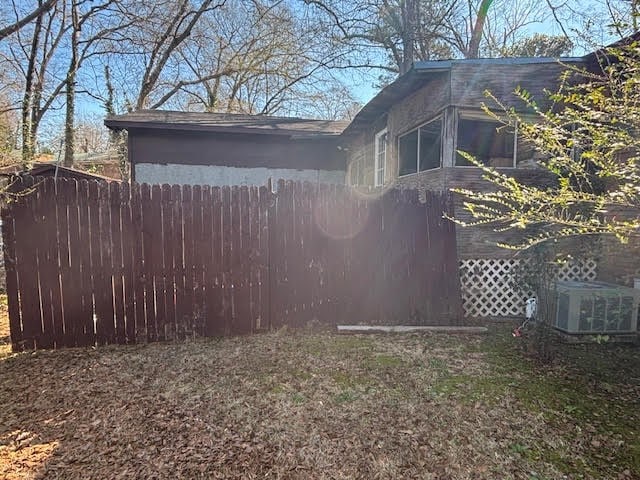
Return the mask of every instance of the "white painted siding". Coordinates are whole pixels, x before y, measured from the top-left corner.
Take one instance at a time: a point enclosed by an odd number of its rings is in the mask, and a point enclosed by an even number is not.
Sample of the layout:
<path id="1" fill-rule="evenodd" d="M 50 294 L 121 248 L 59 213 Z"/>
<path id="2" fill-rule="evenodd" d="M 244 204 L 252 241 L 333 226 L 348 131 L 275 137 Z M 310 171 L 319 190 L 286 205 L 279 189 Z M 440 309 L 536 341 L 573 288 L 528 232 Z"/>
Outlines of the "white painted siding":
<path id="1" fill-rule="evenodd" d="M 166 184 L 210 185 L 214 186 L 235 185 L 265 185 L 269 177 L 275 182 L 280 179 L 318 183 L 345 184 L 345 171 L 324 170 L 273 168 L 275 169 L 261 167 L 249 168 L 244 168 L 224 166 L 198 165 L 135 163 L 135 179 L 137 183 Z"/>

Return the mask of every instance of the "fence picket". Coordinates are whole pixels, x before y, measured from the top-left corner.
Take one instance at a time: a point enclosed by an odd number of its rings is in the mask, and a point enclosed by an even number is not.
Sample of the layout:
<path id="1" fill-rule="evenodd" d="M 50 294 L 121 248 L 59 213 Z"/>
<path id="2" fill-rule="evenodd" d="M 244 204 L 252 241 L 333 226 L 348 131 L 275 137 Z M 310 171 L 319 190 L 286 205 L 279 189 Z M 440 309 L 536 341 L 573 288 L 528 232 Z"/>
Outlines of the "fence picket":
<path id="1" fill-rule="evenodd" d="M 234 277 L 234 300 L 237 314 L 236 321 L 236 327 L 238 332 L 245 333 L 252 333 L 252 323 L 250 303 L 250 290 L 249 286 L 250 278 L 250 263 L 252 259 L 249 228 L 249 192 L 247 186 L 242 186 L 236 190 L 236 196 L 238 208 L 236 211 L 238 216 L 237 223 L 237 239 L 234 243 L 235 272 Z"/>
<path id="2" fill-rule="evenodd" d="M 135 271 L 134 252 L 135 246 L 134 231 L 132 215 L 132 193 L 129 184 L 121 184 L 120 193 L 121 215 L 122 229 L 121 233 L 122 237 L 123 280 L 124 306 L 125 326 L 123 342 L 128 344 L 135 343 Z"/>
<path id="3" fill-rule="evenodd" d="M 9 319 L 12 345 L 12 351 L 17 352 L 22 350 L 22 341 L 23 337 L 19 298 L 19 289 L 16 265 L 15 226 L 14 224 L 15 220 L 10 209 L 6 206 L 1 210 L 4 264 L 6 277 L 6 287 Z"/>
<path id="4" fill-rule="evenodd" d="M 97 316 L 97 326 L 102 342 L 110 344 L 115 342 L 115 331 L 113 297 L 113 279 L 114 271 L 112 260 L 111 221 L 110 214 L 109 185 L 106 183 L 99 183 L 98 190 L 100 214 L 100 247 L 102 266 L 101 284 L 99 292 L 101 299 Z M 61 256 L 64 256 L 63 243 L 61 240 Z"/>
<path id="5" fill-rule="evenodd" d="M 170 339 L 176 339 L 176 320 L 175 297 L 175 275 L 174 254 L 173 241 L 174 243 L 173 220 L 173 206 L 171 196 L 171 186 L 167 184 L 162 184 L 160 196 L 162 223 L 161 229 L 162 231 L 163 281 L 164 289 L 164 307 L 165 319 L 164 326 L 165 338 Z"/>
<path id="6" fill-rule="evenodd" d="M 43 332 L 38 348 L 52 348 L 54 345 L 55 323 L 52 295 L 52 290 L 59 289 L 59 282 L 56 282 L 59 270 L 57 260 L 57 250 L 51 251 L 50 244 L 56 245 L 55 240 L 51 238 L 51 231 L 55 236 L 56 229 L 55 206 L 48 197 L 46 189 L 53 185 L 45 180 L 41 182 L 35 192 L 37 212 L 36 236 L 44 240 L 38 247 L 37 258 L 39 275 L 40 293 L 42 308 L 42 324 Z"/>
<path id="7" fill-rule="evenodd" d="M 192 190 L 192 213 L 193 229 L 192 255 L 193 301 L 193 328 L 196 335 L 201 336 L 204 334 L 203 281 L 203 253 L 204 248 L 203 229 L 202 187 L 196 184 Z"/>
<path id="8" fill-rule="evenodd" d="M 212 188 L 211 221 L 212 234 L 210 244 L 208 248 L 211 253 L 211 261 L 209 265 L 208 284 L 211 288 L 207 295 L 208 327 L 211 336 L 224 335 L 225 331 L 225 317 L 224 300 L 223 277 L 223 259 L 222 216 L 222 193 L 219 187 Z"/>
<path id="9" fill-rule="evenodd" d="M 171 190 L 172 214 L 174 228 L 173 229 L 173 256 L 174 272 L 175 294 L 175 301 L 176 337 L 184 340 L 185 336 L 184 320 L 185 312 L 185 271 L 183 259 L 183 236 L 182 227 L 183 223 L 182 208 L 182 189 L 177 185 L 172 185 Z"/>
<path id="10" fill-rule="evenodd" d="M 110 220 L 110 227 L 112 246 L 113 291 L 114 309 L 114 341 L 119 344 L 126 343 L 125 326 L 125 315 L 124 294 L 123 290 L 124 284 L 123 274 L 124 272 L 123 263 L 121 227 L 121 201 L 119 184 L 115 183 L 109 184 Z"/>

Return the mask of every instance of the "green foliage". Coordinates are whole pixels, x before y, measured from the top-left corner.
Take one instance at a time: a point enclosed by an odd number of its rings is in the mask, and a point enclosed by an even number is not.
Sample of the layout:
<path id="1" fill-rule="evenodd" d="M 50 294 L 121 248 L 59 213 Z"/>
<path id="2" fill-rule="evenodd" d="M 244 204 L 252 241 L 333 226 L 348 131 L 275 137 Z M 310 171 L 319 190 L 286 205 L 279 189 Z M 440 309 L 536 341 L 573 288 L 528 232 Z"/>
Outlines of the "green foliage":
<path id="1" fill-rule="evenodd" d="M 606 49 L 598 54 L 600 68 L 588 71 L 584 68 L 568 65 L 557 90 L 548 94 L 553 106 L 543 110 L 528 92 L 520 89 L 515 92 L 523 104 L 518 109 L 505 105 L 498 99 L 486 93 L 503 112 L 499 116 L 483 105 L 487 114 L 518 131 L 519 137 L 539 151 L 539 164 L 555 181 L 552 187 L 526 184 L 504 173 L 481 164 L 468 154 L 463 156 L 483 170 L 485 178 L 498 187 L 496 191 L 484 192 L 456 189 L 464 198 L 464 206 L 473 216 L 473 222 L 456 221 L 463 225 L 490 225 L 499 231 L 522 230 L 524 240 L 504 247 L 521 249 L 553 239 L 596 234 L 611 234 L 622 242 L 637 234 L 640 224 L 640 54 L 640 44 L 634 41 L 628 45 Z M 528 111 L 528 116 L 522 116 L 521 111 Z"/>
<path id="2" fill-rule="evenodd" d="M 560 35 L 551 35 L 536 33 L 530 37 L 526 37 L 516 42 L 512 45 L 504 49 L 503 55 L 507 57 L 560 57 L 569 54 L 573 47 L 571 40 L 564 36 Z"/>

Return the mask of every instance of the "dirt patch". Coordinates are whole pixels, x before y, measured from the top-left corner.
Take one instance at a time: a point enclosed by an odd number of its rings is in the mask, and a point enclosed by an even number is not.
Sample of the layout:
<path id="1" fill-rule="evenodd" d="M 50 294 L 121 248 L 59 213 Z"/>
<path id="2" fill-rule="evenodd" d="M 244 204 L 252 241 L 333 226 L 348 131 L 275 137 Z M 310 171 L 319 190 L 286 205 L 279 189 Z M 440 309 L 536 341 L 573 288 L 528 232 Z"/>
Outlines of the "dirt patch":
<path id="1" fill-rule="evenodd" d="M 180 343 L 64 350 L 10 355 L 0 361 L 0 478 L 310 478 L 539 479 L 574 478 L 637 478 L 638 452 L 632 445 L 638 438 L 638 388 L 633 384 L 592 385 L 574 377 L 566 368 L 544 371 L 536 369 L 509 347 L 506 332 L 495 332 L 484 338 L 473 336 L 420 335 L 344 336 L 329 334 L 285 332 L 226 339 Z M 583 387 L 590 388 L 589 398 L 579 399 Z M 615 413 L 604 419 L 606 408 Z"/>

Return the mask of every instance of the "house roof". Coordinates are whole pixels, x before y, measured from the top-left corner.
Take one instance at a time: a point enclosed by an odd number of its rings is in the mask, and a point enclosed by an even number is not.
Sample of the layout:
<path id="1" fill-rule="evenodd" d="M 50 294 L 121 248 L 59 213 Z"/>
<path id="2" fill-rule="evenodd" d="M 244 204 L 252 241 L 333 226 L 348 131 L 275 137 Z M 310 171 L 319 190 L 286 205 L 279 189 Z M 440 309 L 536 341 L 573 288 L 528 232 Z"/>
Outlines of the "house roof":
<path id="1" fill-rule="evenodd" d="M 54 163 L 34 163 L 30 168 L 25 170 L 20 164 L 12 165 L 0 168 L 0 177 L 11 177 L 17 175 L 29 175 L 34 177 L 41 176 L 51 176 L 56 175 L 56 168 L 58 177 L 70 178 L 74 178 L 82 180 L 119 181 L 120 180 L 76 169 L 62 166 Z"/>
<path id="2" fill-rule="evenodd" d="M 640 42 L 640 31 L 636 31 L 636 32 L 615 42 L 604 47 L 596 50 L 588 54 L 584 57 L 586 61 L 593 62 L 598 62 L 598 59 L 605 56 L 608 48 L 618 48 L 634 44 L 634 42 Z"/>
<path id="3" fill-rule="evenodd" d="M 280 135 L 294 137 L 332 137 L 340 135 L 350 122 L 341 121 L 320 120 L 273 116 L 220 113 L 167 111 L 163 110 L 142 110 L 121 115 L 108 116 L 104 123 L 108 127 L 114 129 L 128 129 L 133 128 L 183 130 L 229 133 L 244 133 L 272 135 Z"/>
<path id="4" fill-rule="evenodd" d="M 343 135 L 357 134 L 364 129 L 383 114 L 395 103 L 439 76 L 448 74 L 455 65 L 472 65 L 480 68 L 501 65 L 515 65 L 547 64 L 560 62 L 567 63 L 575 63 L 584 61 L 582 57 L 566 57 L 558 58 L 536 57 L 514 57 L 510 58 L 453 59 L 449 60 L 415 62 L 409 71 L 384 88 L 360 110 L 348 127 L 344 130 Z"/>

